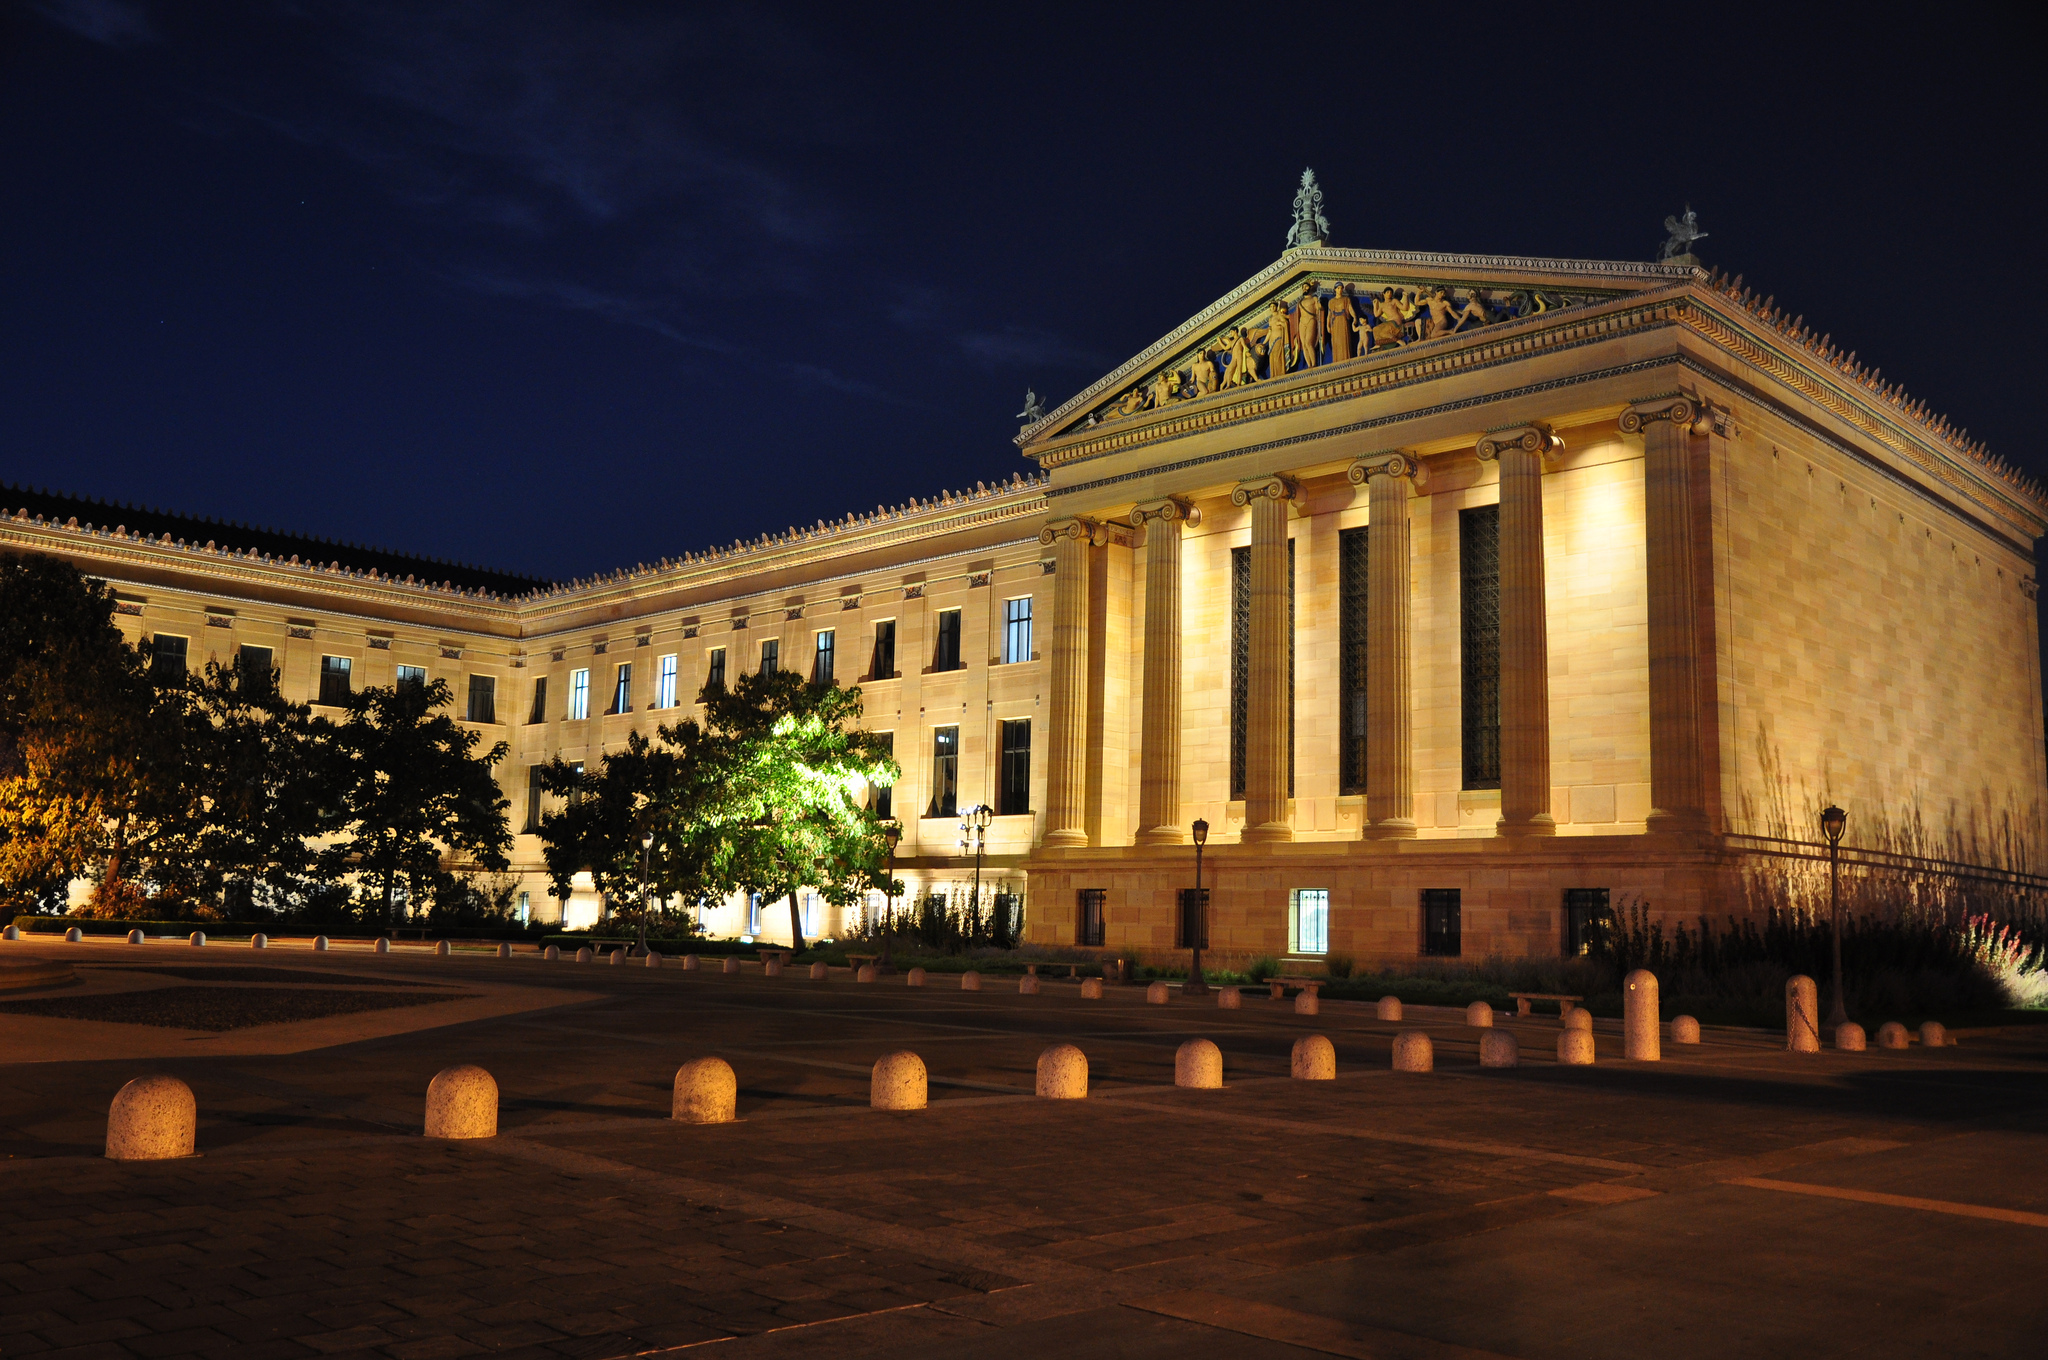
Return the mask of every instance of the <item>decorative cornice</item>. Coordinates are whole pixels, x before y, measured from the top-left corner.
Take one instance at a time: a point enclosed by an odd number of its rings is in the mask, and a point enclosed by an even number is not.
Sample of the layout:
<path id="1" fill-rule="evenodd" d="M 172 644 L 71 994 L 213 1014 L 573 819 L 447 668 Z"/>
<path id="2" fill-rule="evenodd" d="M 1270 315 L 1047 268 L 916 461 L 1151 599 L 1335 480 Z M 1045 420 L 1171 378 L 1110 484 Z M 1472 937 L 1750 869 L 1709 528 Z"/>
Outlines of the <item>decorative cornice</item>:
<path id="1" fill-rule="evenodd" d="M 1262 499 L 1285 502 L 1294 500 L 1298 493 L 1298 484 L 1291 478 L 1281 474 L 1274 474 L 1263 477 L 1247 480 L 1232 489 L 1231 498 L 1233 505 L 1243 508 L 1255 500 Z"/>
<path id="2" fill-rule="evenodd" d="M 1489 432 L 1479 439 L 1475 447 L 1475 454 L 1480 461 L 1495 461 L 1501 452 L 1514 447 L 1520 447 L 1528 452 L 1537 453 L 1545 460 L 1553 458 L 1562 452 L 1564 442 L 1547 425 L 1532 423 Z"/>
<path id="3" fill-rule="evenodd" d="M 1427 486 L 1427 470 L 1411 450 L 1390 450 L 1363 456 L 1355 460 L 1346 470 L 1347 479 L 1354 485 L 1363 485 L 1374 475 L 1411 479 L 1417 491 Z"/>

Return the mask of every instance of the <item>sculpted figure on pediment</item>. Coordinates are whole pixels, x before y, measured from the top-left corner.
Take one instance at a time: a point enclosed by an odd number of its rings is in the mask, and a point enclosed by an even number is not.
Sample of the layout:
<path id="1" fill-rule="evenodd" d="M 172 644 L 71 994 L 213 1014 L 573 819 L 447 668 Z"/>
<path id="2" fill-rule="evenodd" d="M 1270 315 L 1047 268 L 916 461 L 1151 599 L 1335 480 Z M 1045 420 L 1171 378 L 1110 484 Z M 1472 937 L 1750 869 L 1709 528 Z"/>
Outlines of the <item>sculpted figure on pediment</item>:
<path id="1" fill-rule="evenodd" d="M 1276 298 L 1270 303 L 1266 325 L 1261 332 L 1267 364 L 1267 377 L 1272 378 L 1281 377 L 1291 367 L 1295 344 L 1293 321 L 1283 300 Z"/>
<path id="2" fill-rule="evenodd" d="M 1207 349 L 1197 352 L 1192 361 L 1190 376 L 1193 396 L 1197 398 L 1215 393 L 1218 386 L 1218 377 L 1213 355 Z"/>
<path id="3" fill-rule="evenodd" d="M 1476 327 L 1486 326 L 1491 319 L 1483 290 L 1474 288 L 1461 310 L 1457 313 L 1453 331 L 1462 331 L 1469 322 Z"/>
<path id="4" fill-rule="evenodd" d="M 1305 285 L 1295 313 L 1295 331 L 1297 350 L 1302 367 L 1314 367 L 1320 363 L 1326 332 L 1326 314 L 1318 283 L 1311 281 Z"/>
<path id="5" fill-rule="evenodd" d="M 1115 401 L 1107 414 L 1111 419 L 1132 415 L 1144 409 L 1146 402 L 1145 393 L 1142 388 L 1134 388 L 1124 394 Z"/>
<path id="6" fill-rule="evenodd" d="M 1397 346 L 1406 342 L 1409 324 L 1417 314 L 1417 306 L 1409 297 L 1393 286 L 1388 286 L 1373 304 L 1375 323 L 1371 331 L 1374 349 Z"/>
<path id="7" fill-rule="evenodd" d="M 1180 378 L 1177 371 L 1169 369 L 1158 374 L 1150 385 L 1148 393 L 1150 407 L 1154 409 L 1163 408 L 1179 396 Z"/>
<path id="8" fill-rule="evenodd" d="M 1223 345 L 1226 367 L 1220 384 L 1225 388 L 1250 385 L 1259 380 L 1256 368 L 1257 356 L 1253 347 L 1253 338 L 1249 328 L 1237 327 L 1225 334 Z"/>
<path id="9" fill-rule="evenodd" d="M 1343 362 L 1354 357 L 1354 333 L 1360 321 L 1350 282 L 1340 282 L 1336 286 L 1334 295 L 1326 306 L 1326 325 L 1333 363 Z"/>
<path id="10" fill-rule="evenodd" d="M 1431 289 L 1419 302 L 1421 314 L 1418 325 L 1419 339 L 1427 340 L 1452 333 L 1456 328 L 1456 310 L 1444 287 L 1438 286 Z"/>

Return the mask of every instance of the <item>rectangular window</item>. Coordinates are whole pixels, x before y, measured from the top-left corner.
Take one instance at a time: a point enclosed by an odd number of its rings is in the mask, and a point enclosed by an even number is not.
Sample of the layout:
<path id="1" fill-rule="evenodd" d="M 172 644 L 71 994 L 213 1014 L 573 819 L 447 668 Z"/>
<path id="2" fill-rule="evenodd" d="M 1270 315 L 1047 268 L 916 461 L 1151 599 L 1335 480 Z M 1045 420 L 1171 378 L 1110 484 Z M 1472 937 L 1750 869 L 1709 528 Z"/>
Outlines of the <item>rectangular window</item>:
<path id="1" fill-rule="evenodd" d="M 1564 957 L 1582 957 L 1603 946 L 1612 925 L 1610 890 L 1602 888 L 1577 888 L 1565 890 L 1562 950 Z"/>
<path id="2" fill-rule="evenodd" d="M 1290 892 L 1290 952 L 1300 954 L 1324 954 L 1328 949 L 1329 890 L 1301 889 Z"/>
<path id="3" fill-rule="evenodd" d="M 469 679 L 467 714 L 469 722 L 495 724 L 495 679 L 489 676 L 471 675 Z"/>
<path id="4" fill-rule="evenodd" d="M 1177 891 L 1176 948 L 1208 948 L 1208 909 L 1211 889 L 1182 888 Z"/>
<path id="5" fill-rule="evenodd" d="M 1000 727 L 1000 768 L 997 815 L 1021 815 L 1030 813 L 1031 749 L 1031 722 L 1027 719 L 1001 721 Z"/>
<path id="6" fill-rule="evenodd" d="M 779 639 L 768 639 L 761 643 L 759 672 L 765 676 L 775 674 L 779 668 Z"/>
<path id="7" fill-rule="evenodd" d="M 752 936 L 758 936 L 761 932 L 762 896 L 758 893 L 750 893 L 748 897 L 746 933 Z"/>
<path id="8" fill-rule="evenodd" d="M 632 663 L 619 663 L 616 668 L 614 691 L 611 705 L 607 712 L 611 714 L 622 714 L 632 711 Z"/>
<path id="9" fill-rule="evenodd" d="M 1104 926 L 1107 889 L 1083 889 L 1078 891 L 1076 929 L 1076 944 L 1084 946 L 1101 946 L 1104 942 Z"/>
<path id="10" fill-rule="evenodd" d="M 529 769 L 526 816 L 523 830 L 525 834 L 536 834 L 539 830 L 544 808 L 544 791 L 542 787 L 542 773 L 544 766 L 532 764 Z"/>
<path id="11" fill-rule="evenodd" d="M 188 638 L 180 636 L 157 633 L 152 640 L 150 674 L 152 680 L 173 682 L 184 679 L 187 669 Z"/>
<path id="12" fill-rule="evenodd" d="M 426 668 L 407 665 L 400 665 L 395 668 L 395 685 L 402 687 L 409 685 L 425 687 L 428 676 Z"/>
<path id="13" fill-rule="evenodd" d="M 526 891 L 521 891 L 518 896 L 518 921 L 522 927 L 530 924 L 530 914 L 531 910 L 530 893 Z"/>
<path id="14" fill-rule="evenodd" d="M 1231 798 L 1243 798 L 1246 785 L 1246 733 L 1248 729 L 1250 620 L 1251 610 L 1251 548 L 1243 547 L 1232 549 L 1231 766 Z M 1294 540 L 1290 538 L 1287 545 L 1288 583 L 1288 659 L 1287 706 L 1288 794 L 1294 795 Z"/>
<path id="15" fill-rule="evenodd" d="M 338 706 L 346 703 L 351 692 L 352 659 L 347 657 L 323 656 L 321 664 L 318 702 L 323 705 Z"/>
<path id="16" fill-rule="evenodd" d="M 1340 575 L 1339 579 L 1340 793 L 1361 795 L 1366 789 L 1368 722 L 1367 718 L 1369 541 L 1367 528 L 1361 527 L 1339 531 Z"/>
<path id="17" fill-rule="evenodd" d="M 244 691 L 255 694 L 269 694 L 275 689 L 276 679 L 273 648 L 245 645 L 238 648 L 236 663 L 239 675 L 239 684 Z"/>
<path id="18" fill-rule="evenodd" d="M 678 674 L 677 663 L 679 658 L 674 654 L 668 654 L 658 658 L 654 707 L 658 709 L 675 708 Z"/>
<path id="19" fill-rule="evenodd" d="M 821 900 L 816 893 L 805 893 L 801 903 L 801 923 L 804 934 L 808 937 L 815 937 L 821 933 L 820 924 L 822 919 Z"/>
<path id="20" fill-rule="evenodd" d="M 568 720 L 582 720 L 587 718 L 588 714 L 590 671 L 586 669 L 578 669 L 571 672 L 567 714 Z"/>
<path id="21" fill-rule="evenodd" d="M 887 820 L 893 818 L 893 787 L 889 785 L 871 787 L 870 805 L 877 819 Z M 893 759 L 894 751 L 893 732 L 874 733 L 881 746 L 883 754 Z"/>
<path id="22" fill-rule="evenodd" d="M 926 817 L 949 817 L 957 815 L 957 783 L 959 752 L 959 727 L 955 725 L 934 728 L 932 796 Z"/>
<path id="23" fill-rule="evenodd" d="M 1496 789 L 1500 787 L 1499 642 L 1499 506 L 1469 508 L 1460 512 L 1460 637 L 1463 789 Z"/>
<path id="24" fill-rule="evenodd" d="M 896 625 L 894 619 L 876 622 L 870 680 L 886 680 L 894 677 L 896 670 L 895 649 Z"/>
<path id="25" fill-rule="evenodd" d="M 707 687 L 720 690 L 726 686 L 726 648 L 720 647 L 710 649 L 706 680 Z"/>
<path id="26" fill-rule="evenodd" d="M 1421 894 L 1424 933 L 1423 953 L 1430 956 L 1456 957 L 1461 955 L 1461 889 L 1424 889 Z"/>
<path id="27" fill-rule="evenodd" d="M 1032 655 L 1032 598 L 1028 596 L 1006 600 L 1004 607 L 1004 632 L 1002 658 L 1004 664 L 1017 664 L 1028 662 Z"/>
<path id="28" fill-rule="evenodd" d="M 547 677 L 538 677 L 534 683 L 533 696 L 528 719 L 528 724 L 540 724 L 546 721 L 548 682 Z"/>
<path id="29" fill-rule="evenodd" d="M 936 639 L 933 662 L 933 672 L 945 672 L 961 669 L 961 609 L 947 609 L 938 611 Z"/>
<path id="30" fill-rule="evenodd" d="M 834 683 L 836 630 L 822 630 L 816 634 L 813 665 L 811 679 L 813 684 L 828 686 Z"/>

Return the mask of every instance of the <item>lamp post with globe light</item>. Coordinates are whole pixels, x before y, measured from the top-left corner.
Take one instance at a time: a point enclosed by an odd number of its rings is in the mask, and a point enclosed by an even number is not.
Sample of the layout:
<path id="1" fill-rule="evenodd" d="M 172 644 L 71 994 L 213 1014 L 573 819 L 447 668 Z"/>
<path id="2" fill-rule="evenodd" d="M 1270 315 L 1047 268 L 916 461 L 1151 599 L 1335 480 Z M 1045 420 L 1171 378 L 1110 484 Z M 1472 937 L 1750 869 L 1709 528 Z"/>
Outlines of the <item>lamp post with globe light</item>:
<path id="1" fill-rule="evenodd" d="M 1830 908 L 1832 931 L 1833 998 L 1828 1022 L 1831 1028 L 1847 1023 L 1842 958 L 1842 928 L 1839 898 L 1839 846 L 1846 827 L 1847 813 L 1831 803 L 1821 814 L 1821 826 L 1829 846 L 1830 880 Z"/>
<path id="2" fill-rule="evenodd" d="M 1202 853 L 1208 837 L 1209 826 L 1205 819 L 1198 819 L 1191 825 L 1195 849 L 1195 886 L 1188 910 L 1183 912 L 1184 928 L 1187 932 L 1192 953 L 1189 977 L 1182 989 L 1183 996 L 1204 996 L 1210 992 L 1202 974 L 1201 949 L 1206 933 L 1206 906 L 1202 886 Z"/>
<path id="3" fill-rule="evenodd" d="M 892 972 L 891 949 L 893 939 L 895 900 L 894 859 L 902 834 L 902 826 L 900 822 L 892 818 L 881 823 L 887 850 L 887 874 L 889 883 L 888 904 L 883 933 L 883 950 L 878 971 L 883 975 Z"/>

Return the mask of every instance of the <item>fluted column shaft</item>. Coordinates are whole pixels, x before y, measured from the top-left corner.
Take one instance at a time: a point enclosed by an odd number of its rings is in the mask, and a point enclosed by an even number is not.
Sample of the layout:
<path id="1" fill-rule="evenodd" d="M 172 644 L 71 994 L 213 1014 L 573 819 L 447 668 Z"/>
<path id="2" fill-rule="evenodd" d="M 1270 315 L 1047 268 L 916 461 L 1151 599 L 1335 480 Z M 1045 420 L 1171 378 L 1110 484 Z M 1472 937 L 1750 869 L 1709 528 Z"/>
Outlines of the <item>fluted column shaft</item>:
<path id="1" fill-rule="evenodd" d="M 1288 790 L 1290 729 L 1288 655 L 1291 604 L 1287 552 L 1288 504 L 1295 490 L 1288 480 L 1273 476 L 1235 489 L 1232 500 L 1251 507 L 1249 670 L 1246 741 L 1245 841 L 1284 841 L 1293 839 Z"/>
<path id="2" fill-rule="evenodd" d="M 1366 821 L 1362 833 L 1369 838 L 1403 838 L 1415 836 L 1410 631 L 1410 480 L 1420 475 L 1414 459 L 1398 454 L 1370 460 L 1352 467 L 1352 481 L 1365 481 L 1369 494 L 1368 556 L 1367 753 Z"/>
<path id="3" fill-rule="evenodd" d="M 1554 438 L 1546 429 L 1530 427 L 1487 437 L 1479 445 L 1481 459 L 1496 458 L 1499 465 L 1499 670 L 1502 810 L 1497 829 L 1503 834 L 1549 834 L 1555 831 L 1551 802 L 1547 629 L 1542 487 L 1543 464 Z"/>
<path id="4" fill-rule="evenodd" d="M 1650 830 L 1701 830 L 1707 826 L 1701 776 L 1699 690 L 1700 663 L 1697 631 L 1691 433 L 1699 409 L 1683 399 L 1638 405 L 1622 415 L 1622 430 L 1641 433 L 1645 442 L 1645 513 L 1651 737 L 1651 810 L 1647 819 Z"/>
<path id="5" fill-rule="evenodd" d="M 1137 506 L 1131 523 L 1146 530 L 1145 613 L 1142 694 L 1140 798 L 1137 844 L 1179 844 L 1186 835 L 1180 825 L 1180 744 L 1182 676 L 1182 621 L 1181 589 L 1183 525 L 1200 524 L 1200 512 L 1180 501 L 1170 499 Z"/>
<path id="6" fill-rule="evenodd" d="M 1047 526 L 1040 534 L 1041 544 L 1053 547 L 1055 568 L 1050 671 L 1050 741 L 1048 750 L 1046 848 L 1083 848 L 1088 842 L 1085 820 L 1087 710 L 1087 619 L 1090 534 L 1093 527 L 1086 521 L 1071 518 Z"/>

